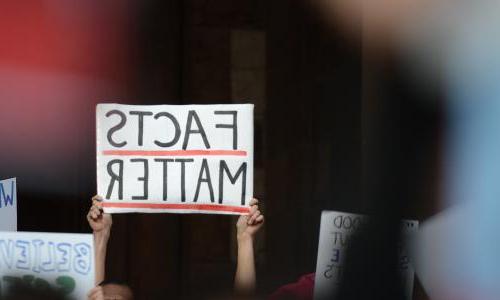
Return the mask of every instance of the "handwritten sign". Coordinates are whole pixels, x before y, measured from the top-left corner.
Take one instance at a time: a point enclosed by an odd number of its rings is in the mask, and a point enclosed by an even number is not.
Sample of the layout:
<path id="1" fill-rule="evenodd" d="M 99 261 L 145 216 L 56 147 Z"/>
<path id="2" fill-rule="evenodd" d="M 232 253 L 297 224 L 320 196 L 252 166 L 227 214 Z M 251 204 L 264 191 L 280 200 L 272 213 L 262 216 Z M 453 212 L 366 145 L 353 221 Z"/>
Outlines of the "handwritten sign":
<path id="1" fill-rule="evenodd" d="M 22 282 L 39 286 L 52 286 L 67 295 L 79 299 L 86 299 L 86 294 L 94 285 L 94 276 L 95 276 L 93 239 L 91 234 L 40 233 L 28 232 L 0 232 L 0 291 L 6 291 L 12 283 Z"/>
<path id="2" fill-rule="evenodd" d="M 0 181 L 0 231 L 17 231 L 17 192 L 16 181 L 15 177 L 10 179 Z"/>
<path id="3" fill-rule="evenodd" d="M 108 213 L 141 212 L 212 213 L 219 214 L 244 214 L 249 212 L 249 202 L 253 195 L 253 104 L 235 105 L 167 105 L 145 106 L 110 104 L 98 104 L 97 109 L 97 176 L 98 194 L 104 198 L 103 208 Z"/>
<path id="4" fill-rule="evenodd" d="M 314 295 L 315 299 L 329 299 L 335 296 L 336 290 L 342 279 L 344 258 L 351 238 L 363 225 L 367 221 L 367 217 L 363 215 L 346 213 L 333 211 L 323 211 L 322 213 L 316 272 L 315 277 L 315 286 Z M 413 267 L 408 257 L 406 246 L 402 245 L 399 250 L 399 268 L 403 282 L 407 299 L 411 299 L 413 291 L 414 271 Z M 402 223 L 402 233 L 407 234 L 418 230 L 418 221 L 403 220 Z"/>

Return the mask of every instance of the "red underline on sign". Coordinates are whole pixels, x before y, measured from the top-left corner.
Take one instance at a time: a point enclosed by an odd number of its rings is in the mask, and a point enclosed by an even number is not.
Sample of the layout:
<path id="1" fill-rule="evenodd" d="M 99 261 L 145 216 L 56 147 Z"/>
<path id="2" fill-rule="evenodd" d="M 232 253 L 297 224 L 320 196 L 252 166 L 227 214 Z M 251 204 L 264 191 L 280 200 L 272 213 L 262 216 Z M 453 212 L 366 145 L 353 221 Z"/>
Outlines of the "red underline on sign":
<path id="1" fill-rule="evenodd" d="M 114 208 L 135 208 L 158 209 L 183 210 L 189 210 L 212 211 L 237 212 L 238 213 L 247 213 L 251 210 L 247 207 L 229 206 L 224 205 L 202 204 L 180 204 L 158 203 L 125 203 L 107 202 L 103 202 L 102 205 L 103 207 Z"/>
<path id="2" fill-rule="evenodd" d="M 106 150 L 102 151 L 102 155 L 125 156 L 247 156 L 247 151 L 241 150 Z"/>

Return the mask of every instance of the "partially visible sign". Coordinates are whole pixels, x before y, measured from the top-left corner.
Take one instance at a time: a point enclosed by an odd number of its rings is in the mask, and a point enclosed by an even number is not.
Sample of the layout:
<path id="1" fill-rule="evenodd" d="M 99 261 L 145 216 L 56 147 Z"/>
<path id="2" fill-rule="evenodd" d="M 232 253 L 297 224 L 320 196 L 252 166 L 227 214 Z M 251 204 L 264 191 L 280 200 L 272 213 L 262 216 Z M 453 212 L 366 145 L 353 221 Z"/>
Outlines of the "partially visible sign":
<path id="1" fill-rule="evenodd" d="M 94 248 L 92 234 L 43 233 L 27 232 L 0 232 L 0 292 L 8 289 L 9 285 L 20 281 L 38 286 L 49 285 L 69 296 L 79 299 L 87 299 L 86 295 L 94 285 L 95 270 L 94 263 Z"/>
<path id="2" fill-rule="evenodd" d="M 335 296 L 338 285 L 341 283 L 344 265 L 343 264 L 349 243 L 351 238 L 361 227 L 367 221 L 367 217 L 363 215 L 346 213 L 333 211 L 323 211 L 321 217 L 321 223 L 315 279 L 314 299 L 330 299 Z M 408 252 L 405 244 L 400 246 L 399 257 L 399 265 L 407 299 L 412 299 L 414 276 L 414 269 L 408 258 Z M 418 229 L 418 221 L 403 220 L 402 223 L 402 230 L 403 234 L 408 234 Z"/>
<path id="3" fill-rule="evenodd" d="M 15 177 L 10 179 L 2 180 L 0 182 L 0 231 L 17 231 L 17 192 L 16 181 Z"/>

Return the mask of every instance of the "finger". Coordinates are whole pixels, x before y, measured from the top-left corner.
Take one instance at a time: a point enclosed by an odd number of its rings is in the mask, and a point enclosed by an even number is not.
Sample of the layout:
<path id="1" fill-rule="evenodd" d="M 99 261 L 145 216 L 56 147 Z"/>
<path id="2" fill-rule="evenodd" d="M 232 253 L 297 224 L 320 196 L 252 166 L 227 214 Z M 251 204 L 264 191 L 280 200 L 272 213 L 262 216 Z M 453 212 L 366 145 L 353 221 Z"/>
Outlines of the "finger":
<path id="1" fill-rule="evenodd" d="M 251 219 L 253 223 L 254 222 L 256 218 L 260 215 L 261 215 L 261 214 L 260 210 L 258 210 L 252 215 Z"/>
<path id="2" fill-rule="evenodd" d="M 96 219 L 93 214 L 92 211 L 89 211 L 88 215 L 87 213 L 87 218 L 88 222 L 92 222 L 96 220 Z"/>
<path id="3" fill-rule="evenodd" d="M 88 219 L 92 218 L 93 206 L 91 206 L 87 214 L 87 219 Z"/>
<path id="4" fill-rule="evenodd" d="M 98 207 L 101 207 L 102 206 L 103 198 L 100 196 L 94 196 L 92 199 L 92 204 Z"/>
<path id="5" fill-rule="evenodd" d="M 96 206 L 92 206 L 90 212 L 91 213 L 93 218 L 96 219 L 100 218 L 102 216 L 103 212 L 102 208 Z"/>
<path id="6" fill-rule="evenodd" d="M 254 224 L 257 217 L 261 215 L 261 213 L 259 210 L 255 212 L 252 216 L 250 220 L 250 224 Z"/>
<path id="7" fill-rule="evenodd" d="M 102 201 L 95 201 L 93 202 L 93 206 L 94 206 L 98 209 L 102 209 Z"/>
<path id="8" fill-rule="evenodd" d="M 91 213 L 91 215 L 92 219 L 96 220 L 100 218 L 100 212 L 97 210 L 93 210 Z"/>
<path id="9" fill-rule="evenodd" d="M 237 223 L 246 222 L 246 221 L 248 217 L 248 215 L 240 215 L 238 218 Z"/>
<path id="10" fill-rule="evenodd" d="M 252 218 L 252 217 L 258 209 L 258 206 L 252 206 L 250 209 L 250 211 L 247 217 L 248 217 L 247 224 L 251 225 L 249 224 L 251 224 L 250 221 Z"/>
<path id="11" fill-rule="evenodd" d="M 263 223 L 264 219 L 264 214 L 263 216 L 262 214 L 258 216 L 255 221 L 257 223 L 255 224 L 259 224 Z"/>
<path id="12" fill-rule="evenodd" d="M 102 209 L 100 207 L 94 206 L 93 205 L 92 210 L 97 216 L 100 216 L 102 212 Z"/>
<path id="13" fill-rule="evenodd" d="M 258 203 L 253 203 L 255 204 L 250 205 L 250 209 L 251 208 L 257 207 L 258 210 Z"/>
<path id="14" fill-rule="evenodd" d="M 255 198 L 252 198 L 250 202 L 250 206 L 255 205 L 259 203 L 259 200 Z"/>
<path id="15" fill-rule="evenodd" d="M 236 227 L 239 228 L 247 224 L 248 224 L 248 215 L 240 215 L 236 224 Z"/>
<path id="16" fill-rule="evenodd" d="M 253 221 L 255 217 L 255 215 L 258 211 L 257 209 L 256 211 L 251 214 L 250 216 L 249 214 L 248 223 L 247 221 L 248 225 L 254 224 L 253 223 Z"/>

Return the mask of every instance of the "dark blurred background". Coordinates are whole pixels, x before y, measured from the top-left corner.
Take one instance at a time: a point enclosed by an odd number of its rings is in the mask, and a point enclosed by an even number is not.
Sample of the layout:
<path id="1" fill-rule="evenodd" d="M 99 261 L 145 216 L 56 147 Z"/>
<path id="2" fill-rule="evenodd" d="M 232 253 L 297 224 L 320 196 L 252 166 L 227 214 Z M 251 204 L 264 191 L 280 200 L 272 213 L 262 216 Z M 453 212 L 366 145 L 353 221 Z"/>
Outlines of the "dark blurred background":
<path id="1" fill-rule="evenodd" d="M 413 102 L 399 73 L 390 69 L 380 70 L 363 62 L 361 39 L 327 24 L 314 8 L 305 1 L 225 0 L 181 0 L 105 1 L 26 0 L 0 2 L 0 178 L 18 177 L 19 231 L 90 232 L 85 216 L 96 191 L 95 164 L 95 104 L 103 102 L 143 104 L 255 103 L 255 196 L 261 199 L 267 222 L 257 244 L 258 281 L 261 293 L 266 294 L 304 274 L 315 270 L 321 209 L 366 213 L 372 210 L 375 199 L 382 209 L 392 207 L 405 217 L 416 219 L 429 214 L 432 208 L 420 199 L 432 200 L 436 186 L 424 184 L 409 190 L 417 177 L 434 182 L 435 166 L 421 163 L 424 156 L 436 156 L 438 145 L 434 130 L 439 127 L 439 109 Z M 126 280 L 134 289 L 139 299 L 159 299 L 165 296 L 189 298 L 231 290 L 235 267 L 234 217 L 201 215 L 131 215 L 115 215 L 108 255 L 108 277 Z M 362 194 L 362 167 L 365 160 L 378 162 L 367 167 L 388 170 L 390 181 L 367 172 L 382 188 L 367 189 L 378 195 L 369 201 Z M 409 106 L 396 105 L 406 98 Z M 380 196 L 389 190 L 393 192 L 388 198 Z"/>

